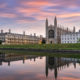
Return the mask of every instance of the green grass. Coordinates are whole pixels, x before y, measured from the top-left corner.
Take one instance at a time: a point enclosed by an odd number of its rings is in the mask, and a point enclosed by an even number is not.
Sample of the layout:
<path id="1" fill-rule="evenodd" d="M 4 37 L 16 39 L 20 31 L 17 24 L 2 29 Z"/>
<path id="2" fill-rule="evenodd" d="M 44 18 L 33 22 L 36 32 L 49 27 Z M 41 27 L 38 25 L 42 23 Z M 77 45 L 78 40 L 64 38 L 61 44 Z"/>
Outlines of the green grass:
<path id="1" fill-rule="evenodd" d="M 80 43 L 76 43 L 78 44 L 34 44 L 20 45 L 0 45 L 0 48 L 20 48 L 33 49 L 56 49 L 69 50 L 80 50 Z"/>

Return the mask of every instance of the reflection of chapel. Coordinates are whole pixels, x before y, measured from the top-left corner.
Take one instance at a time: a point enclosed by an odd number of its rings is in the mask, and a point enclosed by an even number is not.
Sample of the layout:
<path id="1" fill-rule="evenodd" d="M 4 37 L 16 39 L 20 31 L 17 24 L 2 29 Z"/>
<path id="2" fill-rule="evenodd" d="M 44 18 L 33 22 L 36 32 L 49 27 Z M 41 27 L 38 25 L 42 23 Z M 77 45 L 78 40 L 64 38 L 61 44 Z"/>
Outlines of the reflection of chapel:
<path id="1" fill-rule="evenodd" d="M 45 71 L 46 77 L 48 77 L 49 71 L 49 70 L 54 71 L 54 75 L 55 79 L 56 80 L 58 76 L 58 72 L 64 69 L 69 67 L 69 65 L 73 63 L 74 68 L 76 68 L 76 63 L 78 62 L 79 64 L 79 59 L 75 60 L 75 57 L 74 59 L 70 58 L 64 58 L 52 57 L 48 57 L 47 55 L 46 60 Z"/>
<path id="2" fill-rule="evenodd" d="M 46 19 L 46 43 L 48 44 L 52 43 L 50 44 L 57 43 L 61 43 L 61 39 L 59 38 L 61 38 L 61 34 L 72 33 L 74 31 L 70 31 L 67 27 L 67 29 L 62 28 L 57 26 L 57 18 L 55 17 L 54 21 L 54 25 L 48 25 L 48 19 Z M 74 29 L 73 28 L 73 30 L 74 30 Z"/>

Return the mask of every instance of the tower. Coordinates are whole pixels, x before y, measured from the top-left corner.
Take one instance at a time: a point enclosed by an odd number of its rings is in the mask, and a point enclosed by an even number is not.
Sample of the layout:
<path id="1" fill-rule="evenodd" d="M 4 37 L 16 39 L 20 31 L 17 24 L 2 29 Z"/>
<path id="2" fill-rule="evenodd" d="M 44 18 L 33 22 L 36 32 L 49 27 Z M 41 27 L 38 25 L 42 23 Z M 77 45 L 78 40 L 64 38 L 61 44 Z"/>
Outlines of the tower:
<path id="1" fill-rule="evenodd" d="M 45 22 L 46 28 L 46 44 L 52 44 L 56 43 L 54 44 L 58 43 L 57 38 L 58 40 L 57 35 L 57 18 L 55 17 L 54 21 L 54 25 L 48 25 L 48 19 L 46 19 L 46 24 Z"/>
<path id="2" fill-rule="evenodd" d="M 54 43 L 57 43 L 57 19 L 55 15 L 54 24 Z"/>
<path id="3" fill-rule="evenodd" d="M 45 22 L 46 26 L 46 38 L 48 38 L 48 19 L 46 17 L 46 24 Z"/>

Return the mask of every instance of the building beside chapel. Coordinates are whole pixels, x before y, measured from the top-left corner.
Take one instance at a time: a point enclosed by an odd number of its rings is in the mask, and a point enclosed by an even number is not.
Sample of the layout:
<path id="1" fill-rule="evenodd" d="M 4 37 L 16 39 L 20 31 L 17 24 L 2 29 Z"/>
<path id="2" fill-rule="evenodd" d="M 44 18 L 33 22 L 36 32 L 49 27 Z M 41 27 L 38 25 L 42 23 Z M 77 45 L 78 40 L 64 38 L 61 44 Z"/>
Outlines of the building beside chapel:
<path id="1" fill-rule="evenodd" d="M 57 18 L 55 16 L 54 21 L 54 25 L 49 25 L 48 23 L 48 19 L 46 19 L 46 24 L 45 22 L 46 28 L 46 44 L 56 44 L 61 43 L 61 35 L 66 34 L 74 33 L 75 32 L 75 28 L 73 28 L 73 30 L 68 29 L 70 28 L 66 28 L 64 29 L 63 27 L 59 27 L 57 23 Z"/>
<path id="2" fill-rule="evenodd" d="M 21 44 L 40 44 L 38 43 L 42 40 L 42 36 L 36 36 L 36 34 L 32 35 L 26 35 L 24 31 L 23 34 L 11 33 L 11 30 L 9 28 L 9 32 L 3 32 L 3 30 L 1 30 L 0 37 L 0 41 L 2 41 L 2 44 L 6 44 L 11 45 L 11 44 L 15 45 L 16 43 L 16 45 Z"/>
<path id="3" fill-rule="evenodd" d="M 61 42 L 62 44 L 69 43 L 80 43 L 80 29 L 79 32 L 70 33 L 61 35 Z"/>

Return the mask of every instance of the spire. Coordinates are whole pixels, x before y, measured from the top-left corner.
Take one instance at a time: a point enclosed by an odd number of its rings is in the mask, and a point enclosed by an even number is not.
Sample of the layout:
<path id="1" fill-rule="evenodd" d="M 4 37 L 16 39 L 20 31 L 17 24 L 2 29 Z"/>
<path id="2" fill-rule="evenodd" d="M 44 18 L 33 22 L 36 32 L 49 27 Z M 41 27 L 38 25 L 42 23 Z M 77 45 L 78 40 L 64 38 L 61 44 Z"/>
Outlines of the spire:
<path id="1" fill-rule="evenodd" d="M 56 27 L 57 25 L 57 19 L 55 15 L 54 24 Z"/>
<path id="2" fill-rule="evenodd" d="M 46 27 L 48 27 L 48 19 L 46 17 Z"/>
<path id="3" fill-rule="evenodd" d="M 54 39 L 55 39 L 54 43 L 57 43 L 57 19 L 55 15 L 54 24 Z"/>
<path id="4" fill-rule="evenodd" d="M 45 26 L 46 30 L 46 38 L 48 38 L 48 19 L 46 18 Z"/>

